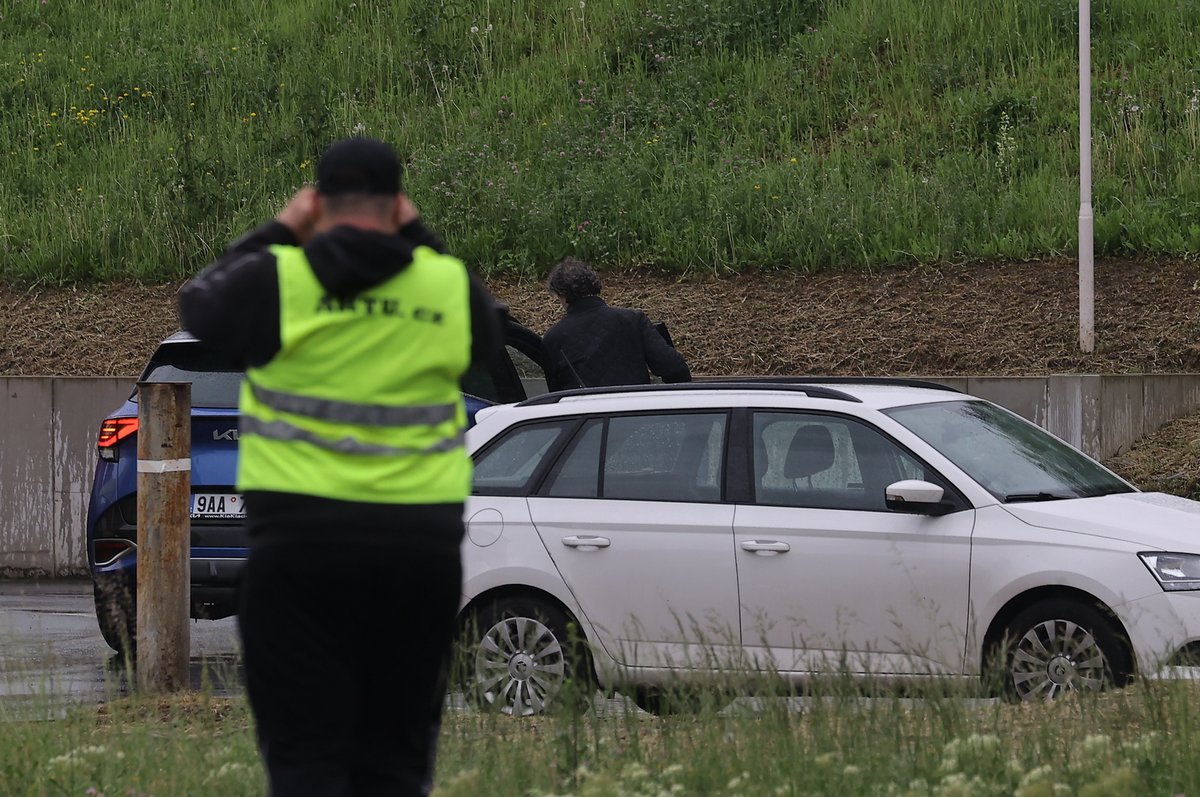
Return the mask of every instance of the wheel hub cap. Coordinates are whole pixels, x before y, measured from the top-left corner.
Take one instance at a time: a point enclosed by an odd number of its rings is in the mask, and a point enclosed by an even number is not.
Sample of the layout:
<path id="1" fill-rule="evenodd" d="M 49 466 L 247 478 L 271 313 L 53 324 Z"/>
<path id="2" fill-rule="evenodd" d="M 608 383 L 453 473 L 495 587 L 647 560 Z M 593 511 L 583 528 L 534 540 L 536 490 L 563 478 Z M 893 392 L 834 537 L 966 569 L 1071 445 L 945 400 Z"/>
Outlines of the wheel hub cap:
<path id="1" fill-rule="evenodd" d="M 1065 619 L 1045 620 L 1028 629 L 1017 641 L 1012 650 L 1009 662 L 1009 676 L 1018 696 L 1025 700 L 1051 700 L 1067 691 L 1098 691 L 1105 686 L 1108 665 L 1104 654 L 1091 631 L 1075 622 Z"/>
<path id="2" fill-rule="evenodd" d="M 536 667 L 536 664 L 530 656 L 525 652 L 521 652 L 510 659 L 509 664 L 509 672 L 511 677 L 517 680 L 524 680 L 528 678 Z"/>
<path id="3" fill-rule="evenodd" d="M 1051 681 L 1059 685 L 1067 685 L 1072 679 L 1075 673 L 1075 664 L 1069 659 L 1062 656 L 1055 656 L 1047 666 L 1047 674 Z"/>
<path id="4" fill-rule="evenodd" d="M 477 696 L 482 704 L 507 714 L 528 715 L 543 713 L 562 687 L 567 674 L 563 651 L 559 640 L 551 628 L 536 619 L 528 617 L 514 617 L 501 620 L 485 631 L 476 648 L 473 681 Z"/>

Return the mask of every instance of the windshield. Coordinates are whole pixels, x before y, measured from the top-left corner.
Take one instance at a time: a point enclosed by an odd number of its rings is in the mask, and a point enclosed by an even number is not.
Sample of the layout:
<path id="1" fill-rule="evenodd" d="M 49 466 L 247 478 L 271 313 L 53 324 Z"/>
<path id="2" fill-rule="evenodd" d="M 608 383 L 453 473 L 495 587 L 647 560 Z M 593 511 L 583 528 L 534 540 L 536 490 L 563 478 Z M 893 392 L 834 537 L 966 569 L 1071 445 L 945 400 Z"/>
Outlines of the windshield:
<path id="1" fill-rule="evenodd" d="M 996 497 L 1006 502 L 1034 501 L 1096 496 L 1135 491 L 1127 483 L 1098 463 L 1024 419 L 995 405 L 981 401 L 953 401 L 896 408 L 883 411 L 927 442 Z"/>
<path id="2" fill-rule="evenodd" d="M 216 408 L 237 408 L 240 385 L 243 379 L 243 373 L 238 363 L 228 356 L 207 350 L 194 343 L 170 343 L 161 345 L 155 353 L 142 376 L 141 382 L 191 382 L 191 405 L 195 407 Z M 137 401 L 136 388 L 130 400 Z"/>

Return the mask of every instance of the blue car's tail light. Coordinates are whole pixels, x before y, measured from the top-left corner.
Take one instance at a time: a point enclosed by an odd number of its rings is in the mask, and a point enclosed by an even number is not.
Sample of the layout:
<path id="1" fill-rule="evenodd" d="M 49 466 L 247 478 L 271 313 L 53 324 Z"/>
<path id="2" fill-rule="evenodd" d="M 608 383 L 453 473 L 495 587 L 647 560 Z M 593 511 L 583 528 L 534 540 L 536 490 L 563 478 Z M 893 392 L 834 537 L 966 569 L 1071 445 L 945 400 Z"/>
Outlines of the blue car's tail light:
<path id="1" fill-rule="evenodd" d="M 118 417 L 104 420 L 101 425 L 97 443 L 100 458 L 109 461 L 115 461 L 118 457 L 117 444 L 122 440 L 136 433 L 138 426 L 138 417 Z"/>

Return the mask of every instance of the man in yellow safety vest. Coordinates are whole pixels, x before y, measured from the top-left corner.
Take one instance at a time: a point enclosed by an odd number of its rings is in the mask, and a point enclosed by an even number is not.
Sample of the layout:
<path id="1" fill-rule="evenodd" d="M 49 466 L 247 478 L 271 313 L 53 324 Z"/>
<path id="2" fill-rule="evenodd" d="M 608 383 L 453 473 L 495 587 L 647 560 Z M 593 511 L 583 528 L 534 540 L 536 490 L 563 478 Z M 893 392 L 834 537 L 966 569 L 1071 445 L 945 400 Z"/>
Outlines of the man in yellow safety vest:
<path id="1" fill-rule="evenodd" d="M 224 256 L 181 289 L 178 304 L 183 325 L 205 345 L 243 357 L 247 374 L 240 395 L 238 488 L 245 496 L 250 551 L 238 597 L 248 692 L 272 795 L 427 795 L 445 689 L 444 675 L 460 597 L 463 506 L 470 489 L 471 467 L 462 442 L 467 419 L 458 380 L 472 362 L 486 362 L 500 339 L 493 301 L 486 290 L 425 226 L 400 184 L 401 166 L 391 146 L 373 139 L 352 137 L 333 144 L 319 160 L 317 187 L 303 187 L 275 218 L 232 244 Z"/>

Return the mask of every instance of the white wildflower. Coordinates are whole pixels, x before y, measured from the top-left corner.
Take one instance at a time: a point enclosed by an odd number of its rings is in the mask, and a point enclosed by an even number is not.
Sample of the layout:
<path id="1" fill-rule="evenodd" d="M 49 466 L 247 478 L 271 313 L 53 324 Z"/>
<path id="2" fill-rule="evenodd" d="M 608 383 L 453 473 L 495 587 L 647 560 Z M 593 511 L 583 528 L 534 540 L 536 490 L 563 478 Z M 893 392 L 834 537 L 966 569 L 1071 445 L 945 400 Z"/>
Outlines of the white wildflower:
<path id="1" fill-rule="evenodd" d="M 1052 779 L 1053 773 L 1052 767 L 1048 765 L 1042 765 L 1031 770 L 1022 777 L 1019 786 L 1024 787 L 1029 786 L 1043 781 Z"/>

